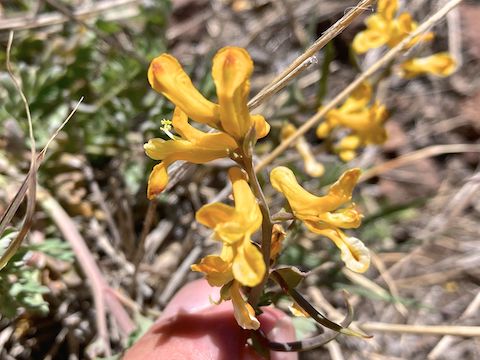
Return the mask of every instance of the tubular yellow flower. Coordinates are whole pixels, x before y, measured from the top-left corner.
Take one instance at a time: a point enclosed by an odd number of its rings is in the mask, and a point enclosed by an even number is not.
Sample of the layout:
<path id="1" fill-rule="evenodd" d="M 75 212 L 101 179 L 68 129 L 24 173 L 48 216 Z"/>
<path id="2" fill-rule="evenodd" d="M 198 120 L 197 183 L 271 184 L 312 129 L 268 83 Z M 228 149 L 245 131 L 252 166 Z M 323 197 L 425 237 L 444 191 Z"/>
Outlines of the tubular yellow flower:
<path id="1" fill-rule="evenodd" d="M 174 112 L 172 123 L 174 129 L 181 137 L 177 139 L 165 140 L 158 138 L 151 139 L 144 146 L 146 152 L 148 156 L 155 160 L 162 160 L 162 162 L 154 167 L 149 178 L 147 194 L 148 198 L 151 199 L 163 191 L 168 182 L 168 176 L 167 169 L 170 164 L 178 160 L 183 160 L 198 164 L 208 162 L 220 158 L 228 157 L 230 153 L 236 149 L 237 145 L 233 138 L 224 133 L 205 133 L 195 128 L 189 124 L 187 116 L 181 109 L 177 107 Z"/>
<path id="2" fill-rule="evenodd" d="M 299 185 L 292 171 L 285 167 L 278 167 L 272 170 L 270 177 L 272 186 L 286 197 L 295 217 L 303 221 L 307 228 L 313 232 L 327 237 L 332 240 L 340 250 L 342 259 L 348 268 L 357 272 L 363 272 L 367 270 L 370 262 L 370 258 L 368 250 L 360 240 L 345 235 L 339 228 L 349 229 L 359 227 L 361 220 L 361 215 L 355 208 L 351 200 L 352 192 L 360 174 L 360 169 L 352 169 L 345 172 L 330 188 L 327 195 L 318 197 L 310 193 Z"/>
<path id="3" fill-rule="evenodd" d="M 406 12 L 402 13 L 395 19 L 398 8 L 398 0 L 379 0 L 376 13 L 368 17 L 365 22 L 367 29 L 357 34 L 355 37 L 352 45 L 355 52 L 359 54 L 363 54 L 369 50 L 385 45 L 391 48 L 395 46 L 416 29 L 418 25 L 412 18 L 411 14 Z M 408 48 L 420 42 L 432 41 L 434 33 L 429 32 L 420 36 L 416 37 L 408 44 Z"/>
<path id="4" fill-rule="evenodd" d="M 429 74 L 437 76 L 444 77 L 451 75 L 456 69 L 456 65 L 455 61 L 449 53 L 438 53 L 431 56 L 411 59 L 405 62 L 400 65 L 400 75 L 405 78 L 409 79 L 420 75 Z"/>
<path id="5" fill-rule="evenodd" d="M 237 139 L 242 139 L 253 125 L 250 116 L 247 105 L 247 99 L 249 92 L 249 79 L 253 71 L 253 63 L 248 53 L 242 48 L 227 47 L 219 51 L 215 56 L 213 60 L 212 74 L 217 90 L 217 94 L 220 106 L 220 120 L 223 130 Z"/>
<path id="6" fill-rule="evenodd" d="M 190 79 L 176 59 L 168 54 L 163 54 L 153 60 L 148 70 L 148 78 L 152 88 L 164 95 L 191 118 L 195 121 L 209 125 L 230 135 L 240 144 L 251 127 L 255 126 L 257 139 L 267 135 L 270 127 L 262 116 L 249 114 L 247 102 L 250 87 L 249 79 L 253 70 L 253 63 L 249 55 L 244 49 L 235 47 L 227 47 L 220 50 L 214 57 L 212 73 L 217 90 L 219 104 L 213 103 L 203 97 L 193 85 Z"/>
<path id="7" fill-rule="evenodd" d="M 205 205 L 196 214 L 197 221 L 214 230 L 216 239 L 224 243 L 221 257 L 209 257 L 202 259 L 200 264 L 192 266 L 193 271 L 200 271 L 207 274 L 207 279 L 212 286 L 221 286 L 226 282 L 216 280 L 233 278 L 245 286 L 254 287 L 262 281 L 266 271 L 265 263 L 259 250 L 251 241 L 251 235 L 258 230 L 262 222 L 262 216 L 255 198 L 248 184 L 239 168 L 232 168 L 229 172 L 229 176 L 232 183 L 235 202 L 235 207 L 219 203 Z"/>
<path id="8" fill-rule="evenodd" d="M 148 79 L 152 88 L 161 93 L 177 106 L 192 119 L 198 122 L 210 125 L 215 128 L 218 126 L 218 106 L 204 98 L 193 85 L 189 77 L 175 58 L 168 54 L 163 54 L 153 59 L 148 70 Z"/>
<path id="9" fill-rule="evenodd" d="M 298 152 L 302 157 L 304 162 L 304 166 L 305 172 L 309 175 L 313 177 L 321 177 L 324 173 L 324 167 L 321 163 L 317 162 L 312 152 L 309 144 L 302 135 L 295 143 L 295 147 Z M 281 131 L 281 138 L 282 140 L 286 139 L 292 135 L 296 131 L 296 127 L 290 123 L 285 123 Z"/>
<path id="10" fill-rule="evenodd" d="M 259 284 L 265 275 L 266 269 L 262 255 L 259 250 L 251 241 L 251 235 L 258 230 L 262 222 L 262 216 L 255 198 L 240 168 L 230 168 L 229 177 L 232 183 L 235 207 L 230 206 L 220 203 L 209 204 L 202 207 L 196 214 L 197 221 L 214 230 L 216 239 L 223 242 L 222 252 L 219 256 L 215 255 L 206 256 L 197 264 L 191 266 L 191 270 L 205 273 L 207 280 L 211 286 L 222 286 L 221 297 L 220 301 L 231 299 L 234 309 L 234 315 L 239 325 L 245 329 L 258 329 L 260 324 L 251 305 L 245 300 L 241 292 L 241 285 L 253 287 Z"/>
<path id="11" fill-rule="evenodd" d="M 351 94 L 340 108 L 331 110 L 327 113 L 325 122 L 321 123 L 317 129 L 316 133 L 319 138 L 325 138 L 337 127 L 344 127 L 351 130 L 351 134 L 341 140 L 335 148 L 342 160 L 349 161 L 353 159 L 356 155 L 356 151 L 359 147 L 371 144 L 381 144 L 385 142 L 387 137 L 384 124 L 388 117 L 388 113 L 385 107 L 378 102 L 374 102 L 373 105 L 369 106 L 372 95 L 372 91 L 371 87 L 368 83 L 364 83 Z"/>

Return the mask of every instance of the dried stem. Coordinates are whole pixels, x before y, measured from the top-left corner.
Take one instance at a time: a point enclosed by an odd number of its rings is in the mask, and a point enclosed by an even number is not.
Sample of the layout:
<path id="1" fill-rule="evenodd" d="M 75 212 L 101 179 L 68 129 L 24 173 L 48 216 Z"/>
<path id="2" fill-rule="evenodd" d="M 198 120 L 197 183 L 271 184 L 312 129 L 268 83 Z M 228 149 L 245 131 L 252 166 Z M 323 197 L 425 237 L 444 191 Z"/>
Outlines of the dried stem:
<path id="1" fill-rule="evenodd" d="M 284 87 L 287 83 L 310 65 L 314 60 L 314 55 L 347 27 L 361 14 L 366 10 L 376 1 L 374 0 L 362 0 L 333 25 L 318 39 L 300 56 L 294 60 L 291 64 L 274 79 L 271 84 L 263 89 L 253 98 L 249 101 L 248 105 L 250 109 L 254 108 Z"/>
<path id="2" fill-rule="evenodd" d="M 447 335 L 467 337 L 480 337 L 480 326 L 459 326 L 437 325 L 420 325 L 398 324 L 393 324 L 377 322 L 366 322 L 364 323 L 357 323 L 363 330 L 373 332 L 377 331 L 380 332 L 387 332 L 402 333 L 426 335 Z"/>
<path id="3" fill-rule="evenodd" d="M 463 0 L 451 0 L 438 11 L 423 23 L 414 31 L 397 45 L 386 53 L 376 62 L 369 68 L 361 74 L 348 86 L 342 91 L 324 107 L 299 128 L 296 132 L 286 139 L 267 156 L 258 163 L 255 169 L 257 171 L 263 168 L 274 160 L 290 146 L 299 137 L 305 134 L 311 128 L 315 125 L 325 116 L 327 112 L 337 106 L 352 92 L 362 83 L 379 70 L 381 69 L 407 48 L 412 39 L 427 31 L 438 22 L 444 18 L 448 12 L 457 6 Z"/>
<path id="4" fill-rule="evenodd" d="M 433 145 L 401 156 L 378 165 L 364 172 L 359 181 L 362 182 L 370 179 L 381 174 L 421 159 L 427 158 L 449 153 L 480 152 L 480 144 L 446 144 L 444 145 Z"/>

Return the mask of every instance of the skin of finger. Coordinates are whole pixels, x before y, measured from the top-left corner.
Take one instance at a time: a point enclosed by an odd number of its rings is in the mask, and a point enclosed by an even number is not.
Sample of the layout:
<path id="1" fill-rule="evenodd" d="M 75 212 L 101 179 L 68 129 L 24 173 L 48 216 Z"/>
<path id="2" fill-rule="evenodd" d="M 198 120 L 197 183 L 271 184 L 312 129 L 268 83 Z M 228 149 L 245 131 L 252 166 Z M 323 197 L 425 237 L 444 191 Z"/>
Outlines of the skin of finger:
<path id="1" fill-rule="evenodd" d="M 248 332 L 239 327 L 233 315 L 233 309 L 230 302 L 224 302 L 219 305 L 212 305 L 209 299 L 217 300 L 219 296 L 218 289 L 210 287 L 206 281 L 198 280 L 188 284 L 178 292 L 167 306 L 159 319 L 139 341 L 126 352 L 124 359 L 128 360 L 147 359 L 209 359 L 228 360 L 232 359 L 251 360 L 261 359 L 252 348 L 246 345 Z M 279 310 L 271 307 L 265 307 L 259 318 L 262 329 L 272 341 L 295 341 L 295 331 L 288 316 Z M 297 353 L 289 353 L 271 352 L 271 360 L 293 360 L 298 359 Z"/>

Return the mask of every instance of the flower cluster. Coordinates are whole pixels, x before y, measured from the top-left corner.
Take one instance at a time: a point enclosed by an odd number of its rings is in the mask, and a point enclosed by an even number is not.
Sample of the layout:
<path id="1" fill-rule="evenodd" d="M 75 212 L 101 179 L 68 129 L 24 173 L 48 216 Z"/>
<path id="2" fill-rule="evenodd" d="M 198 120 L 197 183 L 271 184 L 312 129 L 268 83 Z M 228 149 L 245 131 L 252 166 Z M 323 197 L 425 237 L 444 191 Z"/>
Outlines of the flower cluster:
<path id="1" fill-rule="evenodd" d="M 148 76 L 151 85 L 176 105 L 172 120 L 162 120 L 162 129 L 169 139 L 154 138 L 144 146 L 148 156 L 161 162 L 154 167 L 149 178 L 147 194 L 150 199 L 164 190 L 168 182 L 168 166 L 179 159 L 198 164 L 221 158 L 230 158 L 238 164 L 227 172 L 232 185 L 234 206 L 218 203 L 204 205 L 196 212 L 196 220 L 213 231 L 215 240 L 221 243 L 221 253 L 206 256 L 191 267 L 193 271 L 204 273 L 209 284 L 221 288 L 219 301 L 232 300 L 235 317 L 241 328 L 255 330 L 261 325 L 256 317 L 258 299 L 251 300 L 252 293 L 271 276 L 271 266 L 279 255 L 286 234 L 280 224 L 273 224 L 268 211 L 266 217 L 264 211 L 266 204 L 256 179 L 251 151 L 244 148 L 253 146 L 254 140 L 266 136 L 270 127 L 262 116 L 250 114 L 247 105 L 250 77 L 254 65 L 245 49 L 228 47 L 218 51 L 213 60 L 212 74 L 217 90 L 218 104 L 206 100 L 194 87 L 190 79 L 175 58 L 167 54 L 155 58 L 150 66 Z M 284 167 L 277 167 L 271 171 L 271 185 L 284 195 L 290 206 L 287 221 L 294 219 L 302 221 L 309 230 L 332 240 L 341 252 L 341 257 L 348 268 L 358 272 L 366 271 L 369 264 L 369 253 L 361 241 L 344 233 L 341 229 L 351 229 L 360 226 L 361 215 L 350 200 L 360 172 L 356 169 L 347 171 L 330 188 L 326 196 L 318 197 L 309 193 L 298 184 L 292 171 Z M 295 145 L 304 158 L 307 171 L 319 177 L 324 171 L 323 165 L 316 163 L 305 139 L 300 138 Z M 375 126 L 369 124 L 370 117 L 366 116 L 361 124 L 351 126 L 363 143 L 368 143 L 370 138 L 362 132 L 363 127 L 368 127 L 369 134 Z M 210 127 L 211 131 L 205 132 L 190 124 L 189 119 Z M 262 226 L 262 235 L 260 245 L 253 241 L 252 237 Z M 296 129 L 292 125 L 284 127 L 283 136 L 289 137 Z M 295 304 L 297 312 L 306 314 L 300 303 Z M 338 124 L 346 125 L 338 119 Z M 363 98 L 357 101 L 365 102 Z"/>
<path id="2" fill-rule="evenodd" d="M 261 115 L 250 115 L 247 104 L 250 87 L 249 79 L 253 70 L 253 63 L 249 55 L 244 49 L 235 47 L 227 47 L 220 50 L 213 59 L 212 75 L 216 86 L 218 101 L 218 105 L 204 98 L 193 85 L 190 79 L 176 59 L 168 54 L 163 54 L 152 61 L 148 71 L 148 79 L 152 87 L 176 105 L 172 122 L 173 128 L 179 136 L 169 140 L 159 138 L 151 139 L 145 146 L 146 153 L 153 159 L 162 161 L 153 170 L 150 176 L 148 186 L 148 196 L 150 200 L 164 190 L 168 182 L 168 166 L 179 159 L 198 164 L 205 163 L 216 159 L 228 157 L 240 146 L 249 130 L 254 126 L 257 138 L 262 138 L 268 134 L 270 127 Z M 218 131 L 209 133 L 201 131 L 189 124 L 188 118 Z"/>
<path id="3" fill-rule="evenodd" d="M 196 214 L 197 221 L 214 230 L 215 239 L 222 242 L 222 248 L 221 255 L 210 255 L 202 259 L 199 264 L 192 265 L 192 270 L 205 273 L 208 283 L 213 286 L 222 286 L 226 288 L 222 292 L 222 300 L 233 299 L 236 320 L 242 328 L 256 329 L 260 326 L 252 307 L 244 300 L 240 292 L 240 285 L 251 287 L 258 285 L 265 275 L 266 267 L 259 249 L 251 242 L 251 235 L 258 230 L 262 222 L 262 216 L 255 198 L 241 170 L 237 167 L 229 169 L 229 178 L 232 183 L 235 208 L 221 203 L 214 203 L 203 206 Z"/>
<path id="4" fill-rule="evenodd" d="M 411 14 L 407 12 L 402 12 L 397 16 L 399 6 L 397 0 L 379 0 L 377 6 L 377 12 L 366 19 L 365 23 L 367 28 L 355 36 L 352 46 L 354 51 L 358 54 L 366 53 L 368 50 L 378 48 L 385 45 L 391 48 L 398 44 L 417 28 L 418 24 L 413 19 Z M 399 73 L 402 77 L 409 78 L 425 74 L 429 74 L 439 76 L 448 76 L 454 72 L 456 67 L 455 62 L 451 56 L 447 53 L 438 53 L 427 57 L 410 60 L 401 64 Z M 406 46 L 410 48 L 415 45 L 433 40 L 434 36 L 434 32 L 429 32 L 413 38 Z"/>
<path id="5" fill-rule="evenodd" d="M 316 131 L 317 136 L 322 139 L 328 137 L 336 127 L 340 127 L 350 129 L 350 134 L 341 139 L 335 150 L 343 161 L 349 161 L 356 157 L 357 148 L 372 144 L 381 144 L 385 142 L 387 138 L 386 131 L 384 125 L 388 117 L 388 113 L 385 106 L 376 101 L 371 104 L 372 100 L 372 89 L 371 85 L 363 82 L 339 108 L 330 110 L 326 115 L 325 121 L 320 124 Z"/>

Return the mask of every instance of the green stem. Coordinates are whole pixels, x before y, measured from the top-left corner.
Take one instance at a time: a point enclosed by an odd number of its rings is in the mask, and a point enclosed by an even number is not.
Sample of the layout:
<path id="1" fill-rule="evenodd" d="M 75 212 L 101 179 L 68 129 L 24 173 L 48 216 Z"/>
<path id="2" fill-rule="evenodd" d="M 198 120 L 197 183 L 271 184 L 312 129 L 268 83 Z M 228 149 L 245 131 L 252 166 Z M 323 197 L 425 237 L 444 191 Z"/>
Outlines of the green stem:
<path id="1" fill-rule="evenodd" d="M 262 238 L 261 249 L 266 269 L 265 275 L 261 283 L 252 289 L 249 296 L 249 303 L 254 307 L 256 306 L 261 296 L 268 277 L 270 263 L 271 241 L 272 231 L 273 225 L 269 208 L 255 172 L 252 157 L 245 154 L 242 154 L 244 168 L 247 173 L 249 178 L 249 182 L 253 192 L 259 203 L 260 210 L 262 214 Z"/>
<path id="2" fill-rule="evenodd" d="M 324 58 L 321 69 L 321 75 L 319 83 L 319 88 L 317 94 L 317 106 L 321 106 L 327 94 L 328 90 L 328 81 L 329 77 L 330 65 L 333 60 L 335 56 L 335 49 L 331 40 L 325 47 L 325 53 Z"/>

